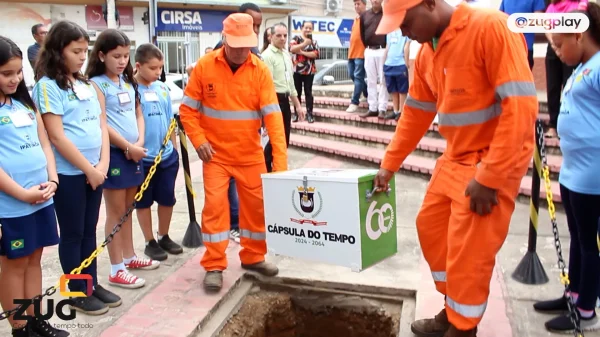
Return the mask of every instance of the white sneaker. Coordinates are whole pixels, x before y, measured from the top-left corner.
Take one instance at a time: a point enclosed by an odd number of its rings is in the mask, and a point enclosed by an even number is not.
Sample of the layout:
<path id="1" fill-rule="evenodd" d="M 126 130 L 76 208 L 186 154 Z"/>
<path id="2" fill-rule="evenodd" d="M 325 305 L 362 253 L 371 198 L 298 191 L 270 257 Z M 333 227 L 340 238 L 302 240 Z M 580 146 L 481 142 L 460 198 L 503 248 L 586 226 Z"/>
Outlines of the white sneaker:
<path id="1" fill-rule="evenodd" d="M 240 243 L 240 234 L 239 230 L 230 230 L 230 239 L 237 243 Z"/>
<path id="2" fill-rule="evenodd" d="M 351 105 L 347 108 L 346 112 L 352 113 L 357 111 L 358 107 L 358 105 L 354 104 L 349 104 Z"/>

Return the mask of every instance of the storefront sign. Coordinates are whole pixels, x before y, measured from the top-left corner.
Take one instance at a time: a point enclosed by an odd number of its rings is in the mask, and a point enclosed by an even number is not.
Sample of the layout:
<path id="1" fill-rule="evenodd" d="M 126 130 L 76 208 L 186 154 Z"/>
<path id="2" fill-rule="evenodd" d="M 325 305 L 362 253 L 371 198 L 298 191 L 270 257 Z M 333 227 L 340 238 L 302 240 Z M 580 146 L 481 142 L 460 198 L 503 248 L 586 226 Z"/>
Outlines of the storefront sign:
<path id="1" fill-rule="evenodd" d="M 85 11 L 87 27 L 88 30 L 103 30 L 107 29 L 107 24 L 104 17 L 102 6 L 91 5 L 87 5 Z M 117 6 L 116 8 L 119 13 L 119 18 L 120 24 L 119 29 L 126 31 L 134 31 L 134 16 L 132 7 Z"/>
<path id="2" fill-rule="evenodd" d="M 158 19 L 156 29 L 158 31 L 200 32 L 221 32 L 223 28 L 223 22 L 230 12 L 201 10 L 178 9 L 158 8 Z"/>
<path id="3" fill-rule="evenodd" d="M 322 17 L 312 17 L 294 16 L 292 19 L 292 37 L 296 35 L 301 35 L 302 26 L 305 21 L 309 21 L 313 23 L 314 28 L 313 33 L 313 38 L 317 43 L 319 47 L 345 48 L 349 47 L 352 28 L 354 21 L 353 19 L 332 18 Z"/>

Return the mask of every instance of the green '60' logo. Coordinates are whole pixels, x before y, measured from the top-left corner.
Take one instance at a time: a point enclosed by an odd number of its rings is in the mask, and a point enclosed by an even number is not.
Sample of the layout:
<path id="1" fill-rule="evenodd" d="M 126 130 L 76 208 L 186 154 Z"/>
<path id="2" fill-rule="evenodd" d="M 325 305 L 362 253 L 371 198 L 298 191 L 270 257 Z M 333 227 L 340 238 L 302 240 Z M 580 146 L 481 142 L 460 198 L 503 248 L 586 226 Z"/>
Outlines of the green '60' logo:
<path id="1" fill-rule="evenodd" d="M 377 201 L 373 201 L 370 205 L 367 212 L 365 222 L 367 236 L 372 240 L 376 240 L 380 238 L 382 234 L 387 233 L 392 229 L 394 221 L 394 213 L 393 208 L 390 203 L 385 203 L 380 207 L 376 209 Z"/>

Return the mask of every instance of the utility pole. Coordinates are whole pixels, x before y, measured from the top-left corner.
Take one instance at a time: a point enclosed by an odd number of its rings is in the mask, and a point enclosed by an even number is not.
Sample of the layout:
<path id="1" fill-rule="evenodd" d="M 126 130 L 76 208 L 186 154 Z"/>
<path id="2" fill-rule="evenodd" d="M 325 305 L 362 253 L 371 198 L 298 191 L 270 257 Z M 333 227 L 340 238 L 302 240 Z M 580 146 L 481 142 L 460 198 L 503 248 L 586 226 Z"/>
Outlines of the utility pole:
<path id="1" fill-rule="evenodd" d="M 107 12 L 107 19 L 106 17 L 107 23 L 107 28 L 110 29 L 118 29 L 115 16 L 116 7 L 115 4 L 115 0 L 106 0 Z"/>

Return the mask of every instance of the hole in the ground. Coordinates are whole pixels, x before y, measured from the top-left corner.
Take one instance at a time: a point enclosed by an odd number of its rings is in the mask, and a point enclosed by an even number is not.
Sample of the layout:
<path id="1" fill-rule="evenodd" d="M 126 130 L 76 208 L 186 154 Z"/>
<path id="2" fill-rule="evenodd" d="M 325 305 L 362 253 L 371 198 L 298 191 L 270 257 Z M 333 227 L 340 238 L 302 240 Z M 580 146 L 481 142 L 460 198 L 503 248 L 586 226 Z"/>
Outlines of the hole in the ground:
<path id="1" fill-rule="evenodd" d="M 321 292 L 259 290 L 246 296 L 236 314 L 231 317 L 218 336 L 225 337 L 397 337 L 402 307 L 401 302 L 392 302 L 375 299 Z"/>

